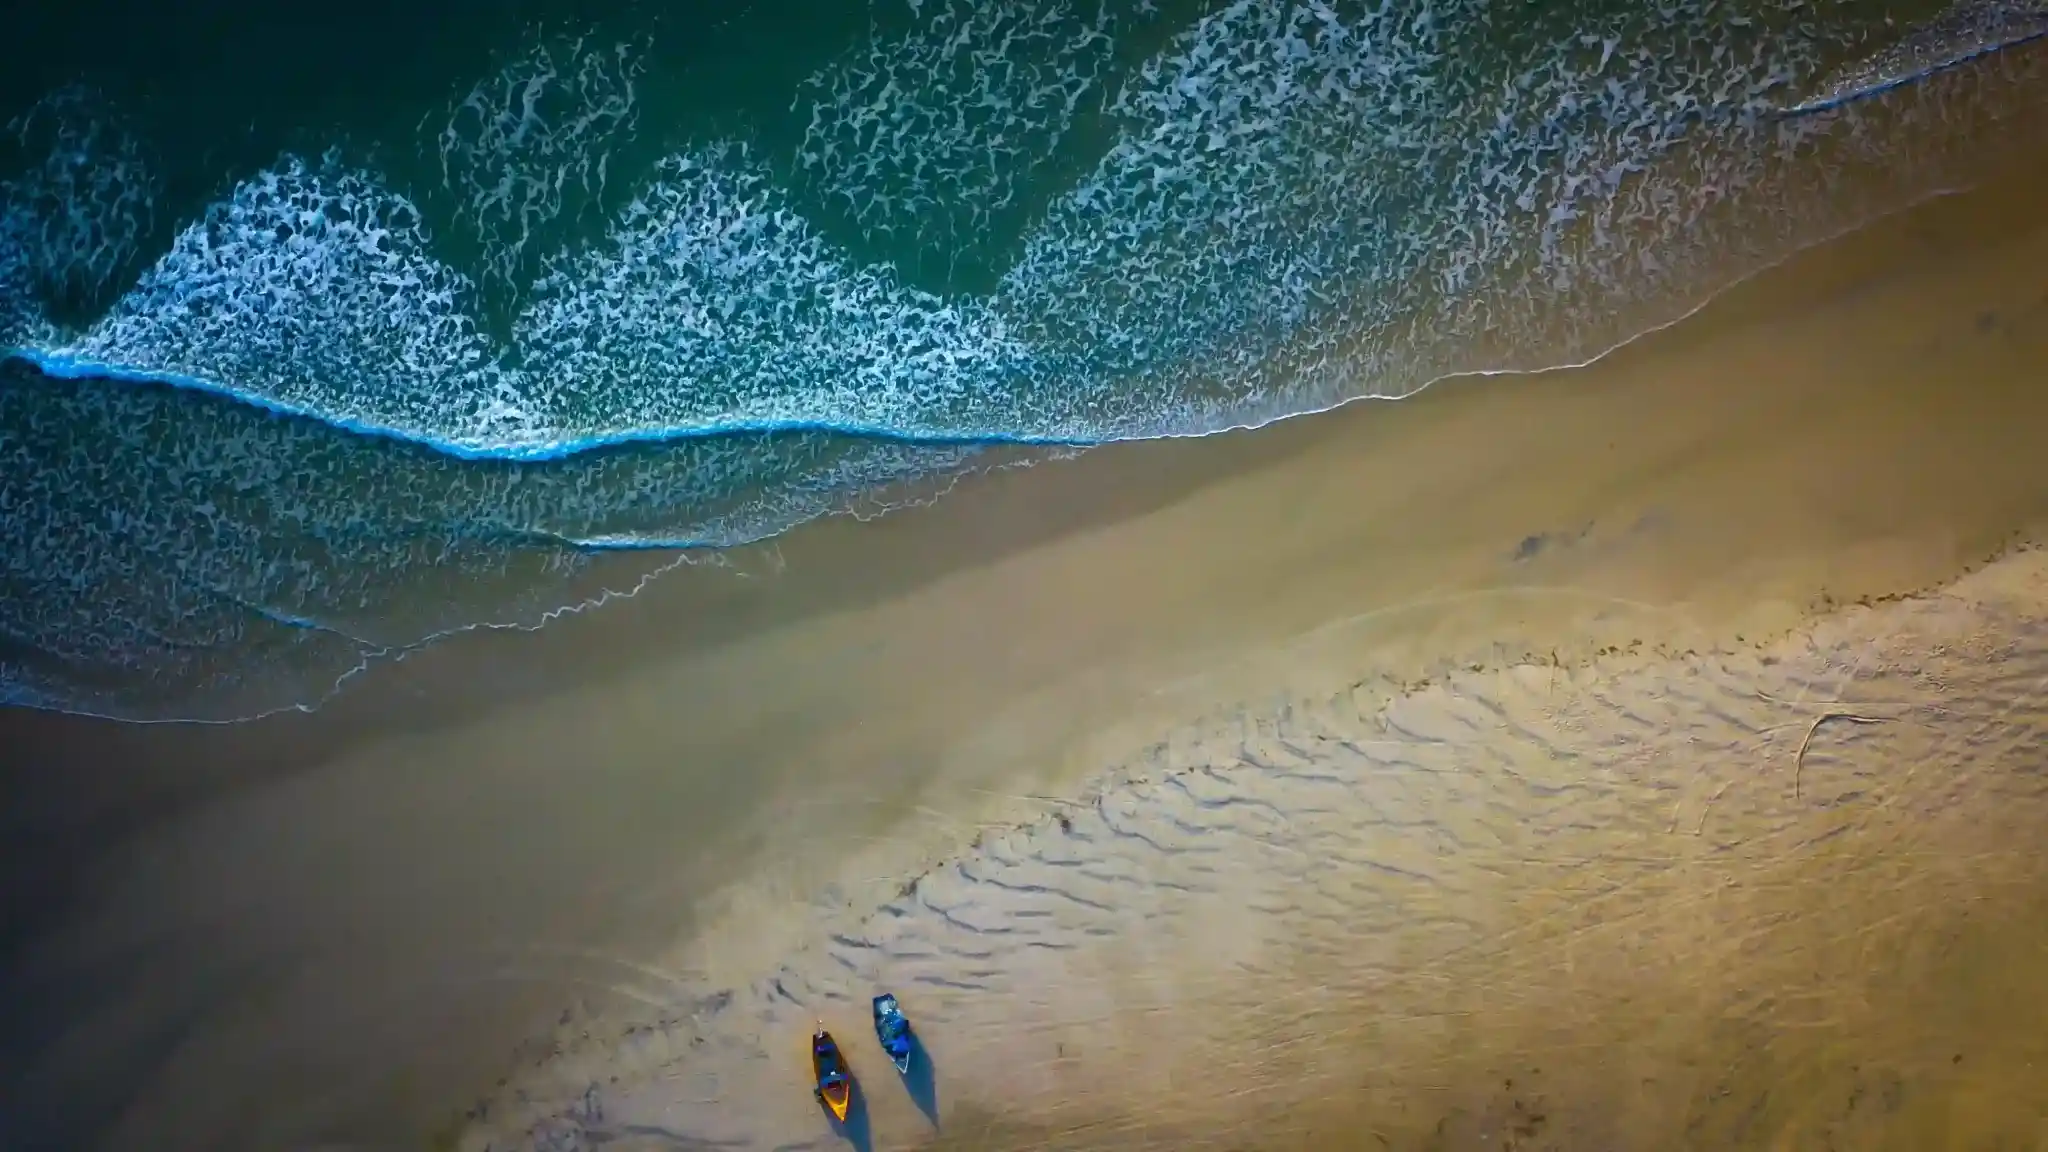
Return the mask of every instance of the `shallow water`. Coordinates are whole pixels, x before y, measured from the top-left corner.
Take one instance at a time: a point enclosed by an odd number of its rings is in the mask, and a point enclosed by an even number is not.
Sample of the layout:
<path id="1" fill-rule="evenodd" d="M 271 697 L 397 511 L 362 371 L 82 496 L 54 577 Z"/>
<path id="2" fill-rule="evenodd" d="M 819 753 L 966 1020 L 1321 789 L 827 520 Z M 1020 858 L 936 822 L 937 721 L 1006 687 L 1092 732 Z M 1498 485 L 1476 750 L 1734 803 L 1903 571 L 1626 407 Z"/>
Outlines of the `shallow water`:
<path id="1" fill-rule="evenodd" d="M 666 1011 L 566 1014 L 538 1062 L 474 1110 L 462 1148 L 878 1147 L 1139 1149 L 1230 1148 L 2033 1148 L 2048 1136 L 2048 999 L 2038 978 L 2048 954 L 2048 866 L 2033 849 L 2048 808 L 2048 553 L 2015 556 L 1935 596 L 1845 610 L 1772 645 L 1706 653 L 1615 650 L 1586 666 L 1473 666 L 1428 683 L 1294 694 L 1170 734 L 1083 800 L 1053 802 L 1034 824 L 978 837 L 972 850 L 884 895 L 811 908 L 812 945 L 730 987 L 648 984 Z M 850 1130 L 834 1135 L 805 1095 L 804 1036 L 820 1016 L 848 1046 L 866 1104 Z M 903 1084 L 867 1043 L 867 999 L 892 989 L 919 1030 L 927 1065 Z M 1371 628 L 1326 633 L 1286 662 L 1335 673 L 1373 646 Z"/>
<path id="2" fill-rule="evenodd" d="M 572 19 L 537 9 L 478 23 L 453 6 L 394 44 L 373 12 L 323 16 L 324 51 L 306 56 L 307 29 L 220 10 L 237 35 L 158 29 L 194 51 L 154 61 L 49 51 L 9 81 L 10 155 L 0 159 L 0 428 L 0 699 L 129 718 L 230 719 L 319 703 L 366 666 L 466 627 L 535 625 L 623 585 L 589 586 L 593 551 L 729 547 L 831 513 L 927 496 L 966 471 L 1108 439 L 1196 434 L 1414 389 L 1451 373 L 1538 367 L 1586 358 L 1685 312 L 1730 281 L 1809 243 L 1961 181 L 1989 154 L 2033 142 L 2041 15 L 2028 7 L 1680 2 L 1649 8 L 1587 0 L 1538 6 L 1109 0 L 754 5 L 698 20 L 628 4 Z M 93 27 L 162 20 L 84 7 L 37 30 L 55 47 Z M 260 66 L 204 68 L 218 52 Z"/>

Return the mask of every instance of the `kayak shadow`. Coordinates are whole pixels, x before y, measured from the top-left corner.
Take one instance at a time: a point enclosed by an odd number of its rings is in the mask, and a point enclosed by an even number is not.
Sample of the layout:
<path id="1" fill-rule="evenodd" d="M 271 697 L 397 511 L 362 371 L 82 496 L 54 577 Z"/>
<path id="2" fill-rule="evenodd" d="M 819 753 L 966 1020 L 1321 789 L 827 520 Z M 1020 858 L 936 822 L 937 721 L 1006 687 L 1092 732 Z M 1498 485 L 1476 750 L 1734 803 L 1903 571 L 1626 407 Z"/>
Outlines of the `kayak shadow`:
<path id="1" fill-rule="evenodd" d="M 909 1070 L 899 1074 L 911 1099 L 935 1129 L 939 1128 L 938 1096 L 936 1082 L 935 1063 L 920 1036 L 913 1030 L 910 1035 L 912 1059 Z"/>
<path id="2" fill-rule="evenodd" d="M 845 1120 L 839 1120 L 820 1101 L 820 1106 L 835 1134 L 852 1145 L 856 1152 L 873 1152 L 872 1127 L 865 1093 L 857 1079 L 850 1079 L 849 1106 Z"/>

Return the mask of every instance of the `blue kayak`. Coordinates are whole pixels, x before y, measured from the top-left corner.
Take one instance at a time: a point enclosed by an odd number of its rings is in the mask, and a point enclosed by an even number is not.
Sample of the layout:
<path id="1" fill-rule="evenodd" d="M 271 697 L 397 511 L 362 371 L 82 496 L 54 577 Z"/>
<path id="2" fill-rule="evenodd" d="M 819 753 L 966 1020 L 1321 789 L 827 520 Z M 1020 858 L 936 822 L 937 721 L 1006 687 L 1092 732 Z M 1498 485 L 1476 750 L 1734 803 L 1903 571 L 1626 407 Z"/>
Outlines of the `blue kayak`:
<path id="1" fill-rule="evenodd" d="M 913 1043 L 910 1025 L 892 994 L 886 993 L 873 998 L 873 1011 L 875 1031 L 882 1046 L 900 1072 L 908 1073 L 913 1050 Z"/>

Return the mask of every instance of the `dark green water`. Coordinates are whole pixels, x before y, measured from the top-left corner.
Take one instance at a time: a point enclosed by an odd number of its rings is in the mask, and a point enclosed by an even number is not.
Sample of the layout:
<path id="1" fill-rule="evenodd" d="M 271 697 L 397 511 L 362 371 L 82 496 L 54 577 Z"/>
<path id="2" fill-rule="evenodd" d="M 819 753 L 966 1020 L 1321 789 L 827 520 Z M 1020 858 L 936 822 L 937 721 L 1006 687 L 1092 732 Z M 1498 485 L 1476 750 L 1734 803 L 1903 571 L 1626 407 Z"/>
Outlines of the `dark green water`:
<path id="1" fill-rule="evenodd" d="M 1797 248 L 1946 185 L 2003 139 L 1999 100 L 2034 80 L 2044 16 L 2025 6 L 1695 0 L 1391 3 L 815 0 L 717 5 L 368 4 L 348 7 L 49 5 L 16 22 L 0 96 L 0 352 L 0 701 L 129 717 L 231 719 L 317 703 L 391 654 L 476 625 L 533 627 L 590 599 L 589 558 L 608 549 L 649 550 L 649 571 L 896 492 L 935 486 L 987 462 L 1130 438 L 1202 434 L 1416 389 L 1451 374 L 1544 367 L 1597 355 Z"/>

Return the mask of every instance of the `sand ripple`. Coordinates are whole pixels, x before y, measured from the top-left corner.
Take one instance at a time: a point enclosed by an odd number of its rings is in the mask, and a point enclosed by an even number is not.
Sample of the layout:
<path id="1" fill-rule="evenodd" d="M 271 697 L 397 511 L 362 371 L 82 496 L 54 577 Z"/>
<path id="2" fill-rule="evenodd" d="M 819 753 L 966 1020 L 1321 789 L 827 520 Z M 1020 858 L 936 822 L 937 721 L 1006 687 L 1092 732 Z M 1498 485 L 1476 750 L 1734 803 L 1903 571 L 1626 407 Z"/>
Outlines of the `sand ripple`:
<path id="1" fill-rule="evenodd" d="M 1475 1144 L 1485 1137 L 1637 1148 L 1646 1133 L 1688 1133 L 1683 1143 L 1744 1142 L 1768 1131 L 1841 1133 L 1882 1100 L 1903 1116 L 1942 1036 L 1873 1021 L 1890 988 L 1938 988 L 1944 960 L 1923 948 L 1964 905 L 2047 888 L 2038 852 L 2006 850 L 2048 811 L 2048 553 L 2020 552 L 1932 596 L 1843 610 L 1771 645 L 1708 653 L 1611 652 L 1588 666 L 1473 668 L 1362 706 L 1355 692 L 1269 704 L 1171 738 L 1034 824 L 989 835 L 876 906 L 818 911 L 814 943 L 745 987 L 711 990 L 660 1020 L 567 1019 L 553 1052 L 479 1110 L 462 1146 L 495 1149 L 884 1147 L 1348 1147 Z M 831 1023 L 863 1080 L 863 1108 L 851 1133 L 833 1134 L 809 1098 L 804 1038 L 814 1016 Z M 866 1001 L 884 987 L 901 996 L 937 1075 L 902 1084 L 872 1045 Z M 1807 1074 L 1826 1080 L 1795 1105 L 1771 1086 Z M 1860 1054 L 1854 1068 L 1825 1056 L 1851 1039 Z"/>

